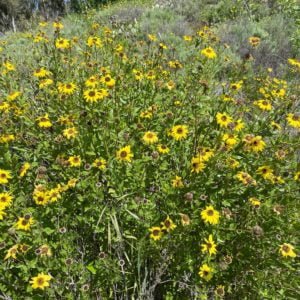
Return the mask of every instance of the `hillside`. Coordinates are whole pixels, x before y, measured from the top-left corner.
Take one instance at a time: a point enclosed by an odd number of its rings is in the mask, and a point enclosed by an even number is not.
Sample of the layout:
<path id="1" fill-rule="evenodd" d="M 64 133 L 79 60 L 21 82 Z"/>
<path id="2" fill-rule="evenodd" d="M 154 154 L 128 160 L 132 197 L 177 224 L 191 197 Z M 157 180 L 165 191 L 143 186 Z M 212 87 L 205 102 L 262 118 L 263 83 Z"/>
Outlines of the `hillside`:
<path id="1" fill-rule="evenodd" d="M 89 6 L 77 13 L 66 10 L 61 16 L 47 20 L 38 12 L 24 23 L 22 30 L 6 31 L 0 40 L 1 63 L 0 70 L 0 299 L 9 299 L 254 299 L 299 300 L 299 182 L 300 178 L 299 149 L 300 112 L 299 107 L 299 74 L 300 70 L 299 9 L 296 1 L 161 0 L 137 1 L 119 1 L 93 9 Z"/>

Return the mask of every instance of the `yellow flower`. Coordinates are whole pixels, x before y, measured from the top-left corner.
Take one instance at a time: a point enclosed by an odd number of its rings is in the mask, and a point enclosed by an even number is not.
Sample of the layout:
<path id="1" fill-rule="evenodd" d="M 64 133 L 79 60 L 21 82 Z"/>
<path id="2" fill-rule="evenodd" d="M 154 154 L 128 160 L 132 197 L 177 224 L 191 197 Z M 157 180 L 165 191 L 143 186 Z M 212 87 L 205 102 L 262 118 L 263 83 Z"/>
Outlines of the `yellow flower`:
<path id="1" fill-rule="evenodd" d="M 42 128 L 47 128 L 52 127 L 52 124 L 47 113 L 45 115 L 37 118 L 36 121 L 38 122 L 38 126 Z"/>
<path id="2" fill-rule="evenodd" d="M 1 135 L 0 138 L 0 143 L 8 143 L 15 140 L 15 136 L 12 134 L 4 134 L 6 135 Z"/>
<path id="3" fill-rule="evenodd" d="M 144 76 L 141 71 L 140 71 L 133 69 L 133 71 L 132 71 L 134 74 L 135 75 L 135 79 L 139 81 L 142 80 Z"/>
<path id="4" fill-rule="evenodd" d="M 296 114 L 289 113 L 286 118 L 288 122 L 289 125 L 295 128 L 300 128 L 300 116 L 298 115 L 294 115 Z"/>
<path id="5" fill-rule="evenodd" d="M 61 94 L 70 95 L 74 93 L 77 88 L 76 84 L 75 84 L 71 82 L 72 83 L 59 83 L 58 86 L 58 90 Z"/>
<path id="6" fill-rule="evenodd" d="M 116 152 L 116 156 L 118 160 L 123 161 L 131 162 L 133 156 L 134 156 L 132 152 L 131 151 L 131 146 L 126 146 L 120 149 Z"/>
<path id="7" fill-rule="evenodd" d="M 56 38 L 55 45 L 57 49 L 66 49 L 70 48 L 70 41 L 67 39 L 62 38 L 58 38 L 57 40 Z"/>
<path id="8" fill-rule="evenodd" d="M 152 34 L 148 34 L 148 37 L 150 41 L 157 41 L 157 37 L 156 36 Z"/>
<path id="9" fill-rule="evenodd" d="M 175 176 L 175 179 L 172 180 L 172 186 L 175 188 L 180 188 L 184 187 L 183 180 L 182 182 L 182 177 L 178 176 Z"/>
<path id="10" fill-rule="evenodd" d="M 162 154 L 166 154 L 169 153 L 170 149 L 165 145 L 161 144 L 160 143 L 157 147 L 158 152 Z"/>
<path id="11" fill-rule="evenodd" d="M 18 249 L 19 245 L 17 244 L 11 247 L 11 248 L 7 250 L 7 253 L 5 257 L 4 258 L 5 261 L 6 259 L 11 258 L 16 259 L 16 254 L 18 253 Z"/>
<path id="12" fill-rule="evenodd" d="M 91 88 L 95 88 L 98 84 L 98 80 L 96 76 L 92 76 L 88 78 L 85 82 L 85 86 Z"/>
<path id="13" fill-rule="evenodd" d="M 216 245 L 211 234 L 210 234 L 208 238 L 203 241 L 206 243 L 202 244 L 201 245 L 202 249 L 202 253 L 209 253 L 210 256 L 215 254 L 217 253 L 216 246 Z"/>
<path id="14" fill-rule="evenodd" d="M 158 137 L 156 133 L 151 131 L 147 131 L 144 135 L 142 139 L 145 144 L 153 144 L 158 142 Z"/>
<path id="15" fill-rule="evenodd" d="M 241 89 L 242 87 L 243 81 L 239 81 L 239 82 L 232 83 L 230 84 L 230 88 L 235 91 L 237 91 Z"/>
<path id="16" fill-rule="evenodd" d="M 203 264 L 200 268 L 198 273 L 200 277 L 206 280 L 207 281 L 211 280 L 213 276 L 214 269 L 210 267 L 206 264 Z"/>
<path id="17" fill-rule="evenodd" d="M 48 202 L 49 201 L 49 197 L 48 193 L 47 193 L 43 191 L 35 191 L 33 195 L 33 198 L 36 204 L 39 205 L 46 205 Z"/>
<path id="18" fill-rule="evenodd" d="M 52 252 L 49 246 L 45 244 L 41 246 L 36 250 L 36 253 L 42 257 L 46 257 L 44 256 L 50 257 L 52 256 Z"/>
<path id="19" fill-rule="evenodd" d="M 15 66 L 11 63 L 8 61 L 7 61 L 3 63 L 3 65 L 6 69 L 8 71 L 14 71 L 15 70 Z"/>
<path id="20" fill-rule="evenodd" d="M 205 166 L 205 165 L 203 161 L 203 157 L 202 159 L 200 155 L 196 157 L 193 157 L 191 162 L 192 172 L 198 173 L 197 174 L 203 170 L 204 170 Z"/>
<path id="21" fill-rule="evenodd" d="M 10 193 L 6 192 L 2 192 L 1 194 L 0 192 L 0 210 L 2 210 L 11 205 L 13 198 Z"/>
<path id="22" fill-rule="evenodd" d="M 165 231 L 169 232 L 175 229 L 177 226 L 170 218 L 168 215 L 167 217 L 162 223 L 161 221 L 162 229 L 163 230 L 167 230 Z"/>
<path id="23" fill-rule="evenodd" d="M 299 181 L 300 179 L 300 171 L 299 171 L 295 173 L 294 178 L 295 181 Z"/>
<path id="24" fill-rule="evenodd" d="M 76 156 L 71 156 L 68 158 L 68 162 L 71 167 L 79 167 L 81 164 L 81 160 L 80 156 L 76 155 L 78 156 L 74 155 Z"/>
<path id="25" fill-rule="evenodd" d="M 271 102 L 268 100 L 256 100 L 258 101 L 254 101 L 253 104 L 257 106 L 262 110 L 266 111 L 270 111 L 272 108 Z"/>
<path id="26" fill-rule="evenodd" d="M 239 180 L 245 185 L 255 185 L 253 186 L 257 185 L 256 181 L 252 178 L 252 176 L 245 172 L 240 172 L 236 174 L 235 177 Z"/>
<path id="27" fill-rule="evenodd" d="M 22 230 L 29 231 L 31 226 L 34 222 L 33 218 L 29 215 L 24 216 L 26 217 L 19 217 L 17 223 L 15 224 L 16 228 Z"/>
<path id="28" fill-rule="evenodd" d="M 21 92 L 17 91 L 13 92 L 12 92 L 7 96 L 7 100 L 9 101 L 12 101 L 19 97 L 21 94 Z"/>
<path id="29" fill-rule="evenodd" d="M 249 198 L 249 202 L 256 208 L 259 208 L 261 205 L 261 201 L 254 197 L 250 197 L 252 198 Z"/>
<path id="30" fill-rule="evenodd" d="M 105 159 L 101 158 L 97 159 L 93 162 L 93 167 L 95 167 L 101 170 L 105 170 L 106 169 L 106 165 L 107 163 Z"/>
<path id="31" fill-rule="evenodd" d="M 243 141 L 244 141 L 246 145 L 245 146 L 246 150 L 252 151 L 255 152 L 259 152 L 263 151 L 266 145 L 264 141 L 263 141 L 261 136 L 245 135 Z"/>
<path id="32" fill-rule="evenodd" d="M 230 148 L 231 148 L 237 144 L 239 140 L 237 136 L 233 134 L 224 134 L 222 138 L 223 142 L 224 140 L 225 145 L 229 147 Z"/>
<path id="33" fill-rule="evenodd" d="M 8 183 L 8 180 L 12 178 L 11 173 L 11 171 L 0 169 L 0 184 L 4 184 Z"/>
<path id="34" fill-rule="evenodd" d="M 159 227 L 152 227 L 148 230 L 152 233 L 150 233 L 150 238 L 151 238 L 155 241 L 160 240 L 163 235 L 162 229 Z"/>
<path id="35" fill-rule="evenodd" d="M 29 164 L 31 163 L 25 162 L 22 167 L 21 167 L 19 171 L 19 175 L 20 177 L 24 177 L 29 169 L 30 169 L 31 165 Z"/>
<path id="36" fill-rule="evenodd" d="M 63 28 L 64 27 L 62 23 L 58 22 L 53 22 L 52 26 L 53 26 L 54 29 L 59 30 Z"/>
<path id="37" fill-rule="evenodd" d="M 173 126 L 171 129 L 170 135 L 176 140 L 181 140 L 186 138 L 189 132 L 188 127 L 189 126 L 183 125 L 175 125 L 177 126 Z"/>
<path id="38" fill-rule="evenodd" d="M 254 37 L 249 37 L 249 38 L 248 40 L 251 45 L 251 46 L 256 47 L 260 44 L 260 38 L 258 37 L 252 36 Z"/>
<path id="39" fill-rule="evenodd" d="M 205 209 L 201 211 L 201 217 L 204 221 L 205 223 L 209 223 L 215 225 L 219 223 L 219 221 L 220 215 L 218 211 L 214 209 L 215 208 L 211 205 L 208 206 L 207 205 Z"/>
<path id="40" fill-rule="evenodd" d="M 277 130 L 280 131 L 282 129 L 280 124 L 276 123 L 275 121 L 271 121 L 271 124 L 270 124 L 273 130 Z"/>
<path id="41" fill-rule="evenodd" d="M 51 276 L 43 273 L 40 273 L 36 276 L 31 278 L 30 283 L 32 288 L 35 289 L 40 289 L 44 290 L 46 288 L 44 287 L 49 287 L 49 282 L 52 278 Z"/>
<path id="42" fill-rule="evenodd" d="M 268 166 L 262 166 L 257 169 L 256 173 L 261 175 L 264 179 L 272 179 L 274 177 L 273 170 Z"/>
<path id="43" fill-rule="evenodd" d="M 295 258 L 297 256 L 295 252 L 294 253 L 294 248 L 291 244 L 285 243 L 281 245 L 279 251 L 283 257 L 287 258 L 288 257 Z"/>
<path id="44" fill-rule="evenodd" d="M 218 112 L 216 116 L 217 122 L 221 127 L 225 127 L 226 128 L 229 124 L 233 122 L 233 120 L 228 114 L 224 113 L 222 113 Z"/>
<path id="45" fill-rule="evenodd" d="M 208 58 L 209 59 L 213 59 L 217 57 L 217 55 L 215 51 L 212 47 L 208 47 L 206 48 L 201 50 L 201 54 Z"/>
<path id="46" fill-rule="evenodd" d="M 49 78 L 45 79 L 44 79 L 40 81 L 39 86 L 40 89 L 44 88 L 52 84 L 53 84 L 53 80 Z"/>
<path id="47" fill-rule="evenodd" d="M 33 76 L 37 77 L 38 78 L 43 78 L 47 76 L 51 75 L 51 72 L 47 70 L 43 67 L 38 69 L 37 69 L 33 72 Z"/>
<path id="48" fill-rule="evenodd" d="M 115 83 L 115 79 L 114 79 L 108 74 L 100 78 L 100 82 L 105 84 L 106 86 L 110 88 L 114 87 L 116 82 Z"/>
<path id="49" fill-rule="evenodd" d="M 90 36 L 89 38 L 88 36 L 87 43 L 86 41 L 87 46 L 92 47 L 94 46 L 99 48 L 102 47 L 102 43 L 100 38 L 95 36 Z"/>
<path id="50" fill-rule="evenodd" d="M 227 166 L 232 169 L 238 168 L 240 165 L 240 163 L 236 160 L 232 158 L 228 158 L 226 161 Z"/>
<path id="51" fill-rule="evenodd" d="M 190 36 L 184 35 L 183 38 L 184 40 L 189 42 L 192 41 L 192 36 Z"/>
<path id="52" fill-rule="evenodd" d="M 78 132 L 76 128 L 74 127 L 69 127 L 71 128 L 67 128 L 63 130 L 63 136 L 64 136 L 68 139 L 75 138 L 77 136 Z"/>

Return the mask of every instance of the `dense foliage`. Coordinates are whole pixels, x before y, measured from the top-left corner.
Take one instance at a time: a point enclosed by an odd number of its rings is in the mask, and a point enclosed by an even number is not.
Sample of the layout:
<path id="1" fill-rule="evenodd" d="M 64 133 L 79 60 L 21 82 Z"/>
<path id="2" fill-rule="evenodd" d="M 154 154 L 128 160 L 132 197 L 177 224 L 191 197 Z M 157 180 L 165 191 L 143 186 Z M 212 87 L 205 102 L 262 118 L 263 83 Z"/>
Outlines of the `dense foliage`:
<path id="1" fill-rule="evenodd" d="M 40 22 L 38 27 L 28 32 L 9 35 L 1 41 L 0 94 L 0 298 L 7 299 L 283 299 L 299 299 L 299 265 L 297 232 L 299 228 L 299 82 L 300 60 L 295 55 L 292 26 L 283 15 L 275 17 L 284 19 L 290 36 L 283 37 L 268 27 L 262 18 L 243 20 L 251 25 L 244 31 L 238 27 L 240 20 L 235 23 L 226 23 L 230 15 L 221 16 L 225 23 L 208 26 L 199 23 L 194 30 L 183 14 L 173 15 L 169 7 L 158 6 L 141 13 L 141 8 L 115 10 L 112 18 L 111 13 L 100 15 L 93 11 L 84 16 L 52 22 Z M 286 39 L 287 52 L 275 47 L 274 54 L 282 53 L 281 59 L 274 63 L 265 52 L 275 38 Z M 171 34 L 178 21 L 183 25 L 181 31 Z"/>

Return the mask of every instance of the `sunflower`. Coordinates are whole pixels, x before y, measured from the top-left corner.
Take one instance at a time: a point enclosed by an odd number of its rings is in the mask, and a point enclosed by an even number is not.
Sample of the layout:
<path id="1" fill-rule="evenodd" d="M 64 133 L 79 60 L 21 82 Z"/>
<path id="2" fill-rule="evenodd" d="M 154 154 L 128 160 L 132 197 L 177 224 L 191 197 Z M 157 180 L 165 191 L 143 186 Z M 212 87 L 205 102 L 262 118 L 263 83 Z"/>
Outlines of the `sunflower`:
<path id="1" fill-rule="evenodd" d="M 240 172 L 235 175 L 235 179 L 236 178 L 241 181 L 244 185 L 255 185 L 253 186 L 257 185 L 256 181 L 253 179 L 251 175 L 245 172 L 241 172 L 243 171 Z"/>
<path id="2" fill-rule="evenodd" d="M 105 84 L 106 86 L 110 88 L 114 87 L 116 82 L 115 83 L 115 79 L 114 79 L 108 74 L 100 78 L 100 82 Z"/>
<path id="3" fill-rule="evenodd" d="M 144 76 L 142 72 L 138 70 L 134 69 L 132 70 L 134 71 L 132 71 L 135 76 L 135 79 L 139 81 L 143 79 Z"/>
<path id="4" fill-rule="evenodd" d="M 161 221 L 162 229 L 163 230 L 167 230 L 165 231 L 169 232 L 175 229 L 177 226 L 170 218 L 168 215 L 167 217 L 162 223 Z"/>
<path id="5" fill-rule="evenodd" d="M 52 25 L 54 29 L 59 30 L 63 28 L 64 27 L 62 23 L 58 22 L 53 22 Z"/>
<path id="6" fill-rule="evenodd" d="M 70 41 L 67 39 L 61 38 L 57 38 L 59 39 L 56 39 L 55 43 L 55 47 L 58 49 L 66 49 L 70 48 Z"/>
<path id="7" fill-rule="evenodd" d="M 184 187 L 184 184 L 182 180 L 182 177 L 176 175 L 175 177 L 176 178 L 172 180 L 172 186 L 175 188 L 180 188 Z"/>
<path id="8" fill-rule="evenodd" d="M 12 177 L 11 175 L 11 171 L 6 170 L 2 169 L 0 169 L 0 184 L 4 184 L 8 183 L 9 179 L 13 178 Z"/>
<path id="9" fill-rule="evenodd" d="M 149 229 L 150 233 L 150 238 L 151 238 L 155 241 L 160 240 L 163 235 L 162 229 L 159 227 L 153 226 L 155 227 L 152 227 Z"/>
<path id="10" fill-rule="evenodd" d="M 19 217 L 17 223 L 15 224 L 16 228 L 21 230 L 28 231 L 29 231 L 31 226 L 34 222 L 33 218 L 31 216 L 27 215 L 24 217 Z"/>
<path id="11" fill-rule="evenodd" d="M 231 118 L 228 114 L 224 113 L 222 113 L 218 112 L 216 116 L 217 122 L 221 127 L 225 127 L 226 128 L 229 124 L 233 122 L 232 116 Z"/>
<path id="12" fill-rule="evenodd" d="M 229 157 L 226 161 L 226 164 L 229 168 L 234 169 L 239 167 L 240 165 L 240 163 L 236 160 L 235 159 L 230 157 L 230 159 Z"/>
<path id="13" fill-rule="evenodd" d="M 191 170 L 192 174 L 194 172 L 198 174 L 200 172 L 205 168 L 205 164 L 204 164 L 203 160 L 200 155 L 196 157 L 193 157 L 191 162 L 192 172 Z"/>
<path id="14" fill-rule="evenodd" d="M 34 289 L 40 289 L 44 290 L 46 288 L 44 287 L 49 287 L 49 282 L 52 278 L 51 276 L 43 273 L 39 273 L 36 277 L 32 277 L 30 281 L 31 287 Z"/>
<path id="15" fill-rule="evenodd" d="M 147 131 L 144 135 L 142 139 L 145 144 L 153 144 L 158 142 L 158 137 L 156 133 L 151 131 Z"/>
<path id="16" fill-rule="evenodd" d="M 238 81 L 240 82 L 231 83 L 230 85 L 230 89 L 235 90 L 233 91 L 237 91 L 241 89 L 243 84 L 243 81 Z"/>
<path id="17" fill-rule="evenodd" d="M 62 83 L 58 84 L 58 91 L 63 94 L 66 95 L 70 95 L 74 93 L 77 88 L 76 84 L 75 84 L 71 82 L 69 83 Z"/>
<path id="18" fill-rule="evenodd" d="M 10 258 L 16 259 L 16 256 L 18 252 L 19 245 L 17 244 L 8 249 L 5 258 L 4 256 L 4 260 L 8 260 L 6 259 Z"/>
<path id="19" fill-rule="evenodd" d="M 63 130 L 63 136 L 64 136 L 68 139 L 75 138 L 77 136 L 78 132 L 76 128 L 74 127 L 69 127 L 71 128 L 67 128 Z"/>
<path id="20" fill-rule="evenodd" d="M 256 136 L 254 137 L 253 137 L 248 145 L 248 149 L 254 152 L 259 152 L 263 151 L 266 145 L 264 141 L 263 141 L 261 136 Z"/>
<path id="21" fill-rule="evenodd" d="M 202 253 L 209 253 L 210 256 L 215 254 L 217 253 L 216 246 L 216 245 L 211 234 L 210 234 L 208 238 L 203 241 L 206 243 L 201 244 L 202 249 Z"/>
<path id="22" fill-rule="evenodd" d="M 227 133 L 222 136 L 222 140 L 224 141 L 225 145 L 226 146 L 231 149 L 231 148 L 237 144 L 239 140 L 237 136 L 233 134 L 227 134 Z"/>
<path id="23" fill-rule="evenodd" d="M 53 84 L 53 80 L 49 78 L 45 79 L 44 79 L 40 81 L 39 86 L 40 89 L 44 88 L 52 84 Z"/>
<path id="24" fill-rule="evenodd" d="M 98 84 L 98 80 L 96 76 L 92 76 L 88 78 L 85 82 L 85 86 L 91 88 L 96 88 L 96 87 Z"/>
<path id="25" fill-rule="evenodd" d="M 81 160 L 80 156 L 76 155 L 78 156 L 74 155 L 76 156 L 71 156 L 68 158 L 68 162 L 71 167 L 79 167 L 81 164 Z"/>
<path id="26" fill-rule="evenodd" d="M 37 205 L 45 205 L 47 204 L 49 200 L 49 196 L 47 192 L 41 191 L 36 191 L 35 193 L 34 191 L 33 198 L 34 200 Z"/>
<path id="27" fill-rule="evenodd" d="M 296 114 L 289 113 L 286 118 L 288 122 L 288 124 L 292 127 L 296 128 L 300 128 L 300 116 L 298 115 L 294 115 Z"/>
<path id="28" fill-rule="evenodd" d="M 300 181 L 300 171 L 299 171 L 295 173 L 294 178 L 295 181 Z"/>
<path id="29" fill-rule="evenodd" d="M 105 170 L 106 168 L 107 163 L 105 159 L 101 158 L 97 159 L 93 162 L 93 167 L 95 167 L 99 169 L 100 170 Z"/>
<path id="30" fill-rule="evenodd" d="M 201 50 L 201 54 L 205 56 L 205 57 L 209 59 L 213 59 L 217 57 L 217 55 L 215 51 L 212 47 L 208 47 L 206 48 Z"/>
<path id="31" fill-rule="evenodd" d="M 205 208 L 205 209 L 201 211 L 201 217 L 204 221 L 206 223 L 214 224 L 214 225 L 219 223 L 219 221 L 220 215 L 218 211 L 214 209 L 215 208 L 211 205 L 210 205 Z"/>
<path id="32" fill-rule="evenodd" d="M 10 193 L 4 192 L 2 193 L 0 193 L 0 210 L 6 209 L 5 208 L 10 206 L 12 203 L 13 198 Z"/>
<path id="33" fill-rule="evenodd" d="M 272 179 L 274 177 L 273 170 L 273 169 L 268 166 L 262 166 L 257 169 L 256 173 L 260 175 L 265 179 Z"/>
<path id="34" fill-rule="evenodd" d="M 46 69 L 43 67 L 41 68 L 36 69 L 33 73 L 33 77 L 34 76 L 38 78 L 43 78 L 47 76 L 51 75 L 51 72 Z"/>
<path id="35" fill-rule="evenodd" d="M 287 258 L 288 257 L 295 258 L 297 256 L 295 252 L 294 253 L 294 248 L 291 244 L 285 243 L 281 245 L 279 251 L 283 257 Z"/>
<path id="36" fill-rule="evenodd" d="M 252 198 L 249 198 L 249 202 L 256 208 L 259 208 L 261 205 L 261 201 L 258 199 L 254 197 L 250 197 Z"/>
<path id="37" fill-rule="evenodd" d="M 272 109 L 272 105 L 270 101 L 268 100 L 256 100 L 258 101 L 254 101 L 253 104 L 257 106 L 262 110 L 266 111 L 270 111 Z"/>
<path id="38" fill-rule="evenodd" d="M 7 97 L 7 100 L 10 101 L 12 101 L 18 98 L 22 93 L 18 91 L 13 91 L 15 92 L 11 92 Z"/>
<path id="39" fill-rule="evenodd" d="M 187 125 L 176 125 L 171 128 L 171 130 L 170 135 L 176 140 L 181 140 L 186 138 L 189 132 L 188 127 Z"/>
<path id="40" fill-rule="evenodd" d="M 251 38 L 250 36 L 248 40 L 250 44 L 252 47 L 257 47 L 260 43 L 260 39 L 259 37 L 252 36 Z"/>
<path id="41" fill-rule="evenodd" d="M 206 264 L 203 264 L 200 268 L 198 273 L 200 277 L 206 280 L 207 281 L 211 280 L 211 279 L 213 276 L 214 269 L 210 267 Z"/>
<path id="42" fill-rule="evenodd" d="M 38 126 L 42 128 L 47 128 L 52 127 L 52 124 L 47 113 L 45 115 L 37 118 L 36 121 L 38 122 Z"/>
<path id="43" fill-rule="evenodd" d="M 123 161 L 131 162 L 133 156 L 134 156 L 132 152 L 131 151 L 131 146 L 126 146 L 120 149 L 116 152 L 116 156 L 118 160 Z"/>
<path id="44" fill-rule="evenodd" d="M 183 40 L 188 42 L 192 41 L 193 37 L 192 39 L 192 36 L 190 36 L 184 35 L 183 38 Z"/>
<path id="45" fill-rule="evenodd" d="M 102 43 L 100 38 L 95 36 L 92 36 L 88 37 L 88 38 L 86 43 L 88 47 L 92 47 L 94 46 L 99 48 L 102 47 Z"/>
<path id="46" fill-rule="evenodd" d="M 161 144 L 160 143 L 157 147 L 158 152 L 162 154 L 166 154 L 169 153 L 170 149 L 165 145 Z"/>

